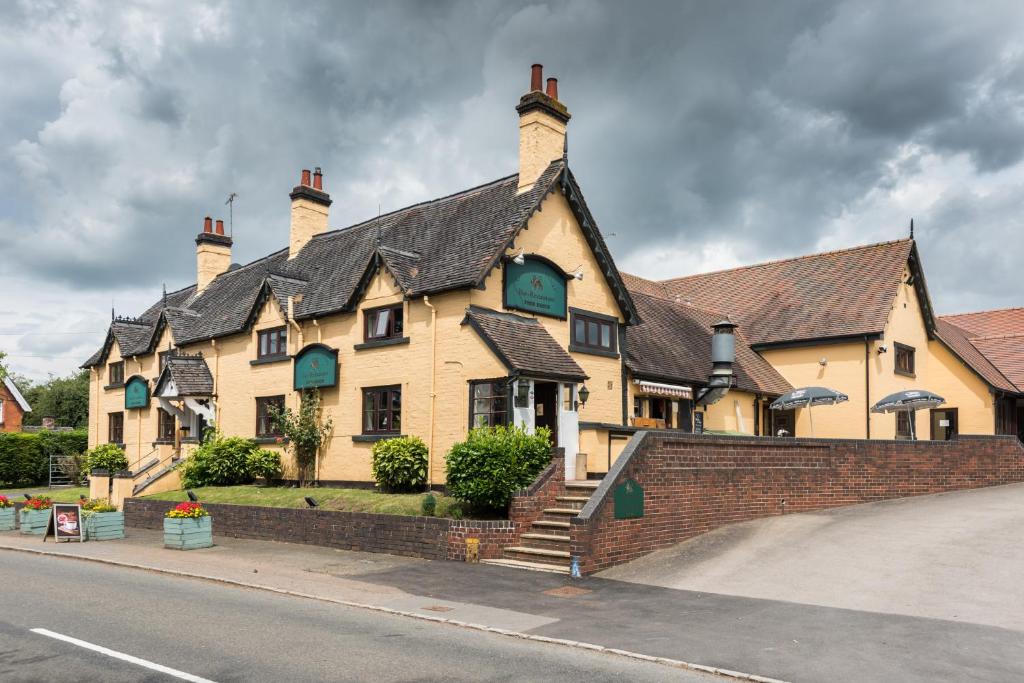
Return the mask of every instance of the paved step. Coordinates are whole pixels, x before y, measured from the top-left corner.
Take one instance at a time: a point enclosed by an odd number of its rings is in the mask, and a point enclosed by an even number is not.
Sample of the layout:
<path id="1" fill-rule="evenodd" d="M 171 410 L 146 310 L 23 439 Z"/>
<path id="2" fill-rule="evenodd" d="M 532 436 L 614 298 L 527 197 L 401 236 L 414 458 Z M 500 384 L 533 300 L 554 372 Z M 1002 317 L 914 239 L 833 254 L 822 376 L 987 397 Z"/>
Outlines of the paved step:
<path id="1" fill-rule="evenodd" d="M 562 551 L 568 551 L 570 539 L 568 536 L 556 536 L 545 534 L 537 534 L 525 533 L 520 536 L 519 547 L 525 547 L 533 549 L 538 549 Z"/>
<path id="2" fill-rule="evenodd" d="M 533 526 L 548 529 L 552 531 L 567 530 L 570 528 L 570 522 L 566 521 L 554 521 L 541 519 L 533 522 Z"/>
<path id="3" fill-rule="evenodd" d="M 580 510 L 571 508 L 547 508 L 542 511 L 545 514 L 560 516 L 566 516 L 573 517 L 577 516 Z"/>
<path id="4" fill-rule="evenodd" d="M 563 526 L 551 527 L 545 526 L 542 519 L 539 521 L 534 523 L 529 530 L 529 533 L 540 535 L 548 537 L 555 536 L 569 536 L 569 529 L 568 525 Z"/>
<path id="5" fill-rule="evenodd" d="M 506 559 L 487 559 L 479 561 L 482 564 L 510 567 L 534 571 L 564 574 L 569 575 L 569 568 L 556 565 L 518 560 Z"/>
<path id="6" fill-rule="evenodd" d="M 581 511 L 585 504 L 589 501 L 589 497 L 581 496 L 559 496 L 555 498 L 560 507 L 577 509 Z"/>
<path id="7" fill-rule="evenodd" d="M 570 542 L 570 536 L 541 533 L 535 533 L 534 532 L 521 534 L 521 538 L 526 539 L 539 539 L 547 541 L 554 541 L 566 543 Z"/>
<path id="8" fill-rule="evenodd" d="M 600 484 L 602 480 L 591 480 L 568 480 L 564 483 L 566 487 L 583 488 L 596 489 Z"/>
<path id="9" fill-rule="evenodd" d="M 526 546 L 509 547 L 504 549 L 504 558 L 524 561 L 546 563 L 558 566 L 568 566 L 570 562 L 570 554 L 568 550 L 558 550 L 543 548 L 534 548 Z"/>

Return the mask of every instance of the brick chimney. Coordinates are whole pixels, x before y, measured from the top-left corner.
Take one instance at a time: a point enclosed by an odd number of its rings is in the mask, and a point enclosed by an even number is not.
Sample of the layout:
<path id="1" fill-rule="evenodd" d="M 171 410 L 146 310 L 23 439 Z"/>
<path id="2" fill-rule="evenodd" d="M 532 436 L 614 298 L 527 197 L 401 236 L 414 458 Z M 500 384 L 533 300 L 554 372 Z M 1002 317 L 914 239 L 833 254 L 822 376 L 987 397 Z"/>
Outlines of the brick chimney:
<path id="1" fill-rule="evenodd" d="M 228 271 L 231 263 L 231 255 L 232 239 L 224 233 L 223 220 L 217 220 L 215 230 L 211 217 L 205 217 L 203 231 L 199 233 L 196 239 L 197 251 L 197 291 L 201 293 L 218 276 Z"/>
<path id="2" fill-rule="evenodd" d="M 542 64 L 533 64 L 531 72 L 531 90 L 522 96 L 516 108 L 520 117 L 519 172 L 518 191 L 522 192 L 530 189 L 550 163 L 564 155 L 567 122 L 571 117 L 566 107 L 558 100 L 557 79 L 547 78 L 546 91 L 542 91 L 543 79 Z"/>
<path id="3" fill-rule="evenodd" d="M 300 184 L 293 188 L 290 197 L 292 201 L 291 208 L 289 259 L 295 258 L 306 244 L 316 235 L 326 231 L 328 227 L 328 212 L 332 201 L 327 193 L 323 191 L 322 172 L 318 166 L 312 175 L 308 169 L 302 170 Z"/>

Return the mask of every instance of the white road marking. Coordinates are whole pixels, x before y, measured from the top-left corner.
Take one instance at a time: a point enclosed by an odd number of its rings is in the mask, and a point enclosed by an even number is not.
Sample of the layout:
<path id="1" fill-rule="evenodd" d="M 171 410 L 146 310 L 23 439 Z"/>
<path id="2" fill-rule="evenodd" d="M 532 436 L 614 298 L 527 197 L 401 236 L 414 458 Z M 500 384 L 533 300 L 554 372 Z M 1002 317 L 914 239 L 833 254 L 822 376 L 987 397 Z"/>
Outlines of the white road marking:
<path id="1" fill-rule="evenodd" d="M 41 628 L 33 628 L 31 632 L 65 642 L 127 662 L 194 683 L 214 683 L 213 681 L 152 662 L 78 639 Z"/>

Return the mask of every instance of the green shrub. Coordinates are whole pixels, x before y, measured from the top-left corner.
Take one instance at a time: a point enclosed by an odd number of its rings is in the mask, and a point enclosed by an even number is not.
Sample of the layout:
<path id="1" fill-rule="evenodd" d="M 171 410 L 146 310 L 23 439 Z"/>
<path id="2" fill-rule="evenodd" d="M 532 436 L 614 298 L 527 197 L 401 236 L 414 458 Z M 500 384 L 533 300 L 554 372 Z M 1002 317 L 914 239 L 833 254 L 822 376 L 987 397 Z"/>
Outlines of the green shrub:
<path id="1" fill-rule="evenodd" d="M 541 427 L 534 435 L 528 434 L 523 428 L 498 426 L 491 428 L 479 428 L 471 430 L 466 440 L 455 444 L 446 457 L 447 488 L 450 495 L 466 503 L 471 511 L 479 513 L 505 512 L 515 491 L 529 485 L 551 460 L 550 431 Z"/>
<path id="2" fill-rule="evenodd" d="M 51 455 L 62 456 L 82 453 L 87 447 L 88 437 L 84 430 L 67 432 L 9 433 L 0 433 L 0 486 L 11 487 L 42 485 L 49 483 L 49 459 Z"/>
<path id="3" fill-rule="evenodd" d="M 412 436 L 382 440 L 375 443 L 372 452 L 372 473 L 378 487 L 387 492 L 411 492 L 422 488 L 426 484 L 428 459 L 428 448 L 420 438 Z"/>
<path id="4" fill-rule="evenodd" d="M 423 515 L 431 517 L 435 515 L 437 503 L 436 497 L 432 493 L 428 493 L 422 498 L 421 505 L 421 511 Z"/>
<path id="5" fill-rule="evenodd" d="M 95 469 L 105 469 L 111 474 L 128 468 L 128 461 L 124 450 L 119 446 L 112 444 L 100 444 L 85 452 L 85 468 L 88 473 Z"/>
<path id="6" fill-rule="evenodd" d="M 215 431 L 181 464 L 182 485 L 187 488 L 210 486 L 225 486 L 251 483 L 257 476 L 273 478 L 279 475 L 281 469 L 279 453 L 262 449 L 251 439 L 240 437 L 225 437 Z"/>

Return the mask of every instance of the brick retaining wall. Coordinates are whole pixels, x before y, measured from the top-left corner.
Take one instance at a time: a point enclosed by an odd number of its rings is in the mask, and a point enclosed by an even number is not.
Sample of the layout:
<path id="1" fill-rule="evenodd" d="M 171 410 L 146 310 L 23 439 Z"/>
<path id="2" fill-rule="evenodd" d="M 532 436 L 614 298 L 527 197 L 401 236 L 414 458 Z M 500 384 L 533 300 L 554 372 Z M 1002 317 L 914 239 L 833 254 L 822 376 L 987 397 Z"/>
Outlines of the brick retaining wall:
<path id="1" fill-rule="evenodd" d="M 571 553 L 580 559 L 581 571 L 589 574 L 731 523 L 790 512 L 801 512 L 880 500 L 1024 481 L 1024 446 L 1013 436 L 963 436 L 951 441 L 826 440 L 697 436 L 670 432 L 641 432 L 636 434 L 579 516 L 571 520 Z M 644 488 L 644 517 L 615 520 L 613 490 L 629 478 Z"/>
<path id="2" fill-rule="evenodd" d="M 214 519 L 214 534 L 231 537 L 297 543 L 368 552 L 377 552 L 439 560 L 465 560 L 465 538 L 480 538 L 480 557 L 484 559 L 501 557 L 501 548 L 514 540 L 515 524 L 506 520 L 460 520 L 314 509 L 277 508 L 203 503 Z M 164 513 L 178 503 L 129 497 L 124 504 L 126 526 L 130 528 L 162 529 Z"/>

